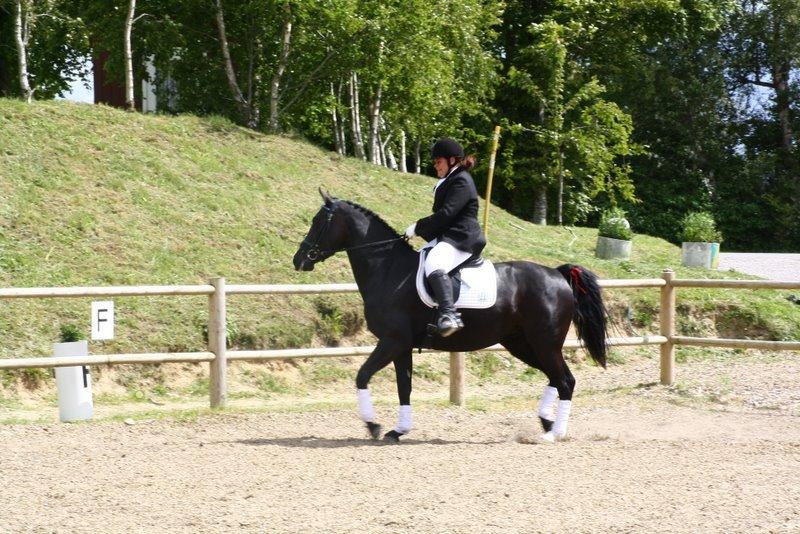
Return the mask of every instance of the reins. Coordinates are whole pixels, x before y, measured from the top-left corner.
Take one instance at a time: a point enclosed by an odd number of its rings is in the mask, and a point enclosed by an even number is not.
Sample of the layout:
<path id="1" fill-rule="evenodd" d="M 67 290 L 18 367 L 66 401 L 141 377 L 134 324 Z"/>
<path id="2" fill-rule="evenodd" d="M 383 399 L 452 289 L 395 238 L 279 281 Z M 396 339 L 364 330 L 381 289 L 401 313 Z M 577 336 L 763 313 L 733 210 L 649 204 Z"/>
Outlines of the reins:
<path id="1" fill-rule="evenodd" d="M 328 229 L 335 211 L 326 205 L 322 207 L 327 211 L 327 217 L 323 226 L 317 234 L 313 243 L 305 239 L 303 240 L 303 244 L 309 245 L 309 249 L 306 253 L 306 258 L 311 261 L 315 261 L 322 256 L 327 255 L 326 257 L 342 251 L 346 252 L 366 248 L 379 246 L 403 240 L 407 240 L 406 236 L 399 236 L 394 238 L 367 243 L 353 246 L 330 250 L 321 250 L 318 245 L 322 237 Z"/>
<path id="2" fill-rule="evenodd" d="M 384 240 L 367 243 L 344 248 L 335 250 L 334 252 L 349 251 L 354 250 L 387 244 L 398 241 L 407 239 L 404 236 L 397 236 L 399 237 Z"/>

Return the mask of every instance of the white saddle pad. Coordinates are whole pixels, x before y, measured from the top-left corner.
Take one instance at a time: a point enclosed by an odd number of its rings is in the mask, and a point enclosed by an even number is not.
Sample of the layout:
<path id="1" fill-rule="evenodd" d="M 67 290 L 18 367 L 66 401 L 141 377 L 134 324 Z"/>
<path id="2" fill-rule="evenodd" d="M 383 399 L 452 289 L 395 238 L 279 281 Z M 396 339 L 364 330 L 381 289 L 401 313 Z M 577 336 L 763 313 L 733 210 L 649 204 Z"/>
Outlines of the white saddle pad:
<path id="1" fill-rule="evenodd" d="M 455 308 L 483 309 L 491 307 L 495 304 L 497 296 L 497 275 L 493 264 L 485 258 L 480 266 L 461 269 L 460 274 L 462 281 L 459 297 L 455 304 Z M 420 298 L 425 305 L 432 308 L 437 306 L 436 302 L 424 288 L 424 261 L 425 255 L 421 251 L 416 280 L 416 287 Z"/>

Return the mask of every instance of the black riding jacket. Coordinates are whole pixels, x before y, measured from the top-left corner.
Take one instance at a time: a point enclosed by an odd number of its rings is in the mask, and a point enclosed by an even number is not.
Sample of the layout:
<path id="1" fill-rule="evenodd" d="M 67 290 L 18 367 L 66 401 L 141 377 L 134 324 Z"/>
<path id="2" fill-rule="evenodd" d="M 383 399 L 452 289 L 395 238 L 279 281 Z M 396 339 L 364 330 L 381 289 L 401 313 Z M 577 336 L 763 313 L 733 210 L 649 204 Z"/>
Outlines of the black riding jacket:
<path id="1" fill-rule="evenodd" d="M 480 254 L 486 244 L 486 239 L 481 229 L 477 218 L 479 205 L 477 191 L 471 176 L 465 169 L 460 168 L 448 176 L 436 189 L 432 211 L 432 215 L 418 220 L 416 224 L 415 233 L 429 241 L 435 238 L 448 243 L 460 250 L 476 255 Z"/>

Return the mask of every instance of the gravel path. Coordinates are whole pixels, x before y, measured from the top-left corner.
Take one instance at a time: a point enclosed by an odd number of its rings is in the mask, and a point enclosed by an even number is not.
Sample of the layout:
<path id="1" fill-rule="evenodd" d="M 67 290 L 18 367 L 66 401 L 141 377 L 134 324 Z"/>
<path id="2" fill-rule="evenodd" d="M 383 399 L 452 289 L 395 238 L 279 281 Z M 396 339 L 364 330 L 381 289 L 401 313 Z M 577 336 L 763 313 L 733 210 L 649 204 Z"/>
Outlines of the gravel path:
<path id="1" fill-rule="evenodd" d="M 679 364 L 677 386 L 667 388 L 655 384 L 657 357 L 600 371 L 592 368 L 576 369 L 579 391 L 574 403 L 569 440 L 553 445 L 525 443 L 534 438 L 533 401 L 488 400 L 485 412 L 425 405 L 415 411 L 416 430 L 400 446 L 368 442 L 352 409 L 299 413 L 219 414 L 188 422 L 156 420 L 128 424 L 112 422 L 66 425 L 9 425 L 0 427 L 0 532 L 503 532 L 800 532 L 800 360 L 793 354 L 732 356 L 728 359 Z M 387 406 L 377 410 L 383 421 L 392 422 L 395 409 Z M 498 387 L 470 387 L 470 393 L 481 398 Z M 386 399 L 394 395 L 389 389 L 379 393 Z"/>
<path id="2" fill-rule="evenodd" d="M 800 254 L 744 253 L 720 253 L 719 270 L 733 270 L 743 273 L 761 277 L 766 279 L 780 281 L 800 281 Z"/>

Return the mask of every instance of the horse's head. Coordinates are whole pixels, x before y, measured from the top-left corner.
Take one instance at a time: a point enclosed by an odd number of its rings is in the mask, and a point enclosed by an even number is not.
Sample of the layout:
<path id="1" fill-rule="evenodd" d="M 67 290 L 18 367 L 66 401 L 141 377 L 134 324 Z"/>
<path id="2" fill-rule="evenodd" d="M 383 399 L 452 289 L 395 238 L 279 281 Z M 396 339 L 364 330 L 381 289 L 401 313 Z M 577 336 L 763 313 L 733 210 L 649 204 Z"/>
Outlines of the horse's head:
<path id="1" fill-rule="evenodd" d="M 322 206 L 314 217 L 309 230 L 294 256 L 293 261 L 296 270 L 309 271 L 313 270 L 315 263 L 323 261 L 345 246 L 348 234 L 347 222 L 342 213 L 339 202 L 331 197 L 320 188 L 320 193 L 324 201 Z"/>

